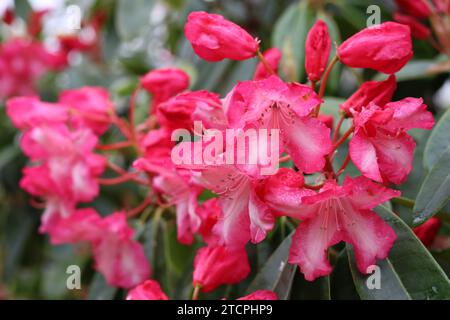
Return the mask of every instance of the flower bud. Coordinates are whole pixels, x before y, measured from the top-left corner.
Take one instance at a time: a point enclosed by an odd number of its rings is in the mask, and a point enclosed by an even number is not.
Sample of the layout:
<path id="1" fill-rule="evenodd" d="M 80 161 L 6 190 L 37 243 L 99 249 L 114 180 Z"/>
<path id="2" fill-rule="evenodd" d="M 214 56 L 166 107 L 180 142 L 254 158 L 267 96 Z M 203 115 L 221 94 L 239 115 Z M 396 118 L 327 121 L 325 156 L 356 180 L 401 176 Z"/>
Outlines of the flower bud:
<path id="1" fill-rule="evenodd" d="M 305 66 L 306 70 L 309 80 L 316 82 L 320 80 L 326 68 L 328 62 L 331 49 L 331 41 L 326 23 L 321 20 L 317 20 L 317 21 L 314 25 L 309 32 L 306 40 L 305 59 Z"/>
<path id="2" fill-rule="evenodd" d="M 158 102 L 162 102 L 186 90 L 189 86 L 189 77 L 183 70 L 171 68 L 166 68 L 162 69 L 157 69 L 149 72 L 142 77 L 141 76 L 140 82 L 143 88 L 147 91 L 153 95 L 153 99 L 158 100 Z"/>
<path id="3" fill-rule="evenodd" d="M 226 284 L 235 284 L 241 281 L 249 275 L 250 268 L 246 251 L 244 247 L 237 249 L 230 249 L 223 246 L 207 246 L 198 250 L 194 263 L 193 284 L 195 286 L 200 285 L 203 292 L 209 292 L 221 285 Z"/>
<path id="4" fill-rule="evenodd" d="M 426 1 L 420 0 L 395 0 L 395 1 L 397 5 L 401 10 L 409 15 L 413 16 L 417 18 L 422 19 L 429 17 L 431 13 L 429 8 L 425 2 Z"/>
<path id="5" fill-rule="evenodd" d="M 243 60 L 254 57 L 259 49 L 259 43 L 252 36 L 239 26 L 227 20 L 220 15 L 203 12 L 193 12 L 189 14 L 187 22 L 184 27 L 185 35 L 190 42 L 196 54 L 203 59 L 208 61 L 215 62 L 220 61 L 226 58 L 234 60 Z"/>
<path id="6" fill-rule="evenodd" d="M 410 27 L 412 36 L 420 40 L 426 39 L 430 37 L 431 33 L 430 29 L 418 21 L 414 18 L 410 16 L 405 15 L 398 13 L 394 13 L 394 20 L 395 20 L 400 23 L 406 25 Z"/>
<path id="7" fill-rule="evenodd" d="M 396 78 L 393 74 L 388 79 L 379 82 L 373 81 L 364 82 L 356 92 L 342 104 L 340 106 L 340 110 L 345 112 L 349 115 L 351 114 L 350 110 L 353 109 L 359 112 L 363 106 L 367 106 L 371 102 L 375 103 L 376 105 L 383 106 L 389 102 L 390 102 L 397 87 L 396 82 Z"/>
<path id="8" fill-rule="evenodd" d="M 355 68 L 366 68 L 373 69 L 386 74 L 393 74 L 403 68 L 413 55 L 412 48 L 411 32 L 409 27 L 395 22 L 387 22 L 380 25 L 376 25 L 365 29 L 361 31 L 345 41 L 338 49 L 338 55 L 341 62 L 346 65 Z"/>
<path id="9" fill-rule="evenodd" d="M 147 280 L 129 291 L 128 296 L 127 294 L 126 300 L 169 300 L 165 293 L 161 289 L 159 283 L 153 280 Z"/>
<path id="10" fill-rule="evenodd" d="M 428 247 L 432 245 L 441 226 L 441 221 L 436 217 L 432 217 L 432 218 L 428 220 L 423 224 L 413 229 L 413 230 L 417 237 L 421 240 L 424 245 Z"/>

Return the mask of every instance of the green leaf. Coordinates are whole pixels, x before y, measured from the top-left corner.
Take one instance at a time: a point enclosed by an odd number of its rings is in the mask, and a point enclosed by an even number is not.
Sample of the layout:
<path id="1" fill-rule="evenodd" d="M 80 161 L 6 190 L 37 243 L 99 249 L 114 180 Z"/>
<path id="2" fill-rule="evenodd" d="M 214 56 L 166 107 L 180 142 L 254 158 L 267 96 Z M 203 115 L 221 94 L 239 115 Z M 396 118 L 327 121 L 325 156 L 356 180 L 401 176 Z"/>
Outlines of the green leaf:
<path id="1" fill-rule="evenodd" d="M 179 243 L 177 239 L 177 232 L 175 223 L 167 222 L 164 229 L 164 250 L 168 268 L 176 274 L 180 276 L 183 272 L 192 262 L 195 251 L 194 246 L 186 246 Z"/>
<path id="2" fill-rule="evenodd" d="M 380 216 L 393 228 L 397 235 L 397 239 L 389 254 L 388 261 L 378 261 L 377 265 L 381 268 L 381 289 L 370 291 L 364 288 L 365 280 L 369 277 L 360 275 L 356 269 L 352 271 L 355 284 L 361 297 L 367 299 L 404 299 L 410 297 L 415 300 L 433 299 L 450 299 L 450 282 L 445 273 L 409 227 L 398 217 L 394 213 L 383 206 L 380 206 L 375 209 Z M 351 268 L 355 268 L 353 257 L 351 262 Z"/>
<path id="3" fill-rule="evenodd" d="M 296 271 L 296 265 L 292 265 L 287 262 L 289 254 L 289 250 L 292 242 L 292 237 L 293 233 L 291 233 L 280 245 L 270 257 L 252 282 L 247 290 L 247 295 L 257 290 L 271 290 L 275 292 L 280 300 L 287 300 L 290 295 L 293 281 Z"/>
<path id="4" fill-rule="evenodd" d="M 272 42 L 273 46 L 279 48 L 283 54 L 281 71 L 282 69 L 289 80 L 295 80 L 299 81 L 304 78 L 304 61 L 305 43 L 307 34 L 313 24 L 315 16 L 314 11 L 309 5 L 309 1 L 301 1 L 300 3 L 296 3 L 288 7 L 276 23 L 272 37 Z"/>
<path id="5" fill-rule="evenodd" d="M 427 142 L 424 153 L 424 157 L 423 162 L 426 169 L 429 170 L 433 167 L 444 152 L 447 148 L 448 144 L 450 140 L 450 110 L 447 110 L 438 122 L 434 128 Z"/>
<path id="6" fill-rule="evenodd" d="M 356 289 L 361 299 L 366 300 L 412 300 L 407 290 L 404 286 L 394 267 L 388 258 L 377 262 L 377 265 L 380 269 L 379 273 L 380 279 L 380 289 L 375 288 L 369 289 L 368 282 L 370 283 L 370 275 L 362 275 L 356 267 L 355 253 L 351 246 L 347 245 L 348 256 L 350 268 Z M 375 274 L 371 275 L 375 277 Z"/>
<path id="7" fill-rule="evenodd" d="M 330 300 L 330 278 L 327 276 L 318 278 L 314 281 L 307 281 L 304 277 L 300 272 L 296 272 L 293 283 L 291 293 L 290 300 Z"/>
<path id="8" fill-rule="evenodd" d="M 90 300 L 112 300 L 116 294 L 117 290 L 117 288 L 109 286 L 105 281 L 104 277 L 99 273 L 96 273 L 90 285 L 90 288 L 89 293 L 87 299 Z"/>
<path id="9" fill-rule="evenodd" d="M 347 250 L 343 250 L 338 256 L 331 275 L 330 280 L 330 284 L 331 298 L 334 300 L 361 300 L 356 290 L 349 265 L 349 261 L 348 257 Z"/>
<path id="10" fill-rule="evenodd" d="M 422 223 L 442 209 L 448 201 L 450 197 L 450 145 L 437 161 L 425 179 L 417 196 L 416 202 L 413 210 L 414 212 L 414 218 L 413 223 L 417 225 Z"/>
<path id="11" fill-rule="evenodd" d="M 436 64 L 436 60 L 413 60 L 403 67 L 396 75 L 397 82 L 429 78 L 433 76 L 433 72 L 431 72 L 431 68 Z M 381 74 L 377 74 L 374 80 L 381 80 L 385 78 L 385 75 Z"/>
<path id="12" fill-rule="evenodd" d="M 143 31 L 149 28 L 149 19 L 152 8 L 154 4 L 154 0 L 135 0 L 131 1 L 127 0 L 118 0 L 116 7 L 115 17 L 116 29 L 119 36 L 124 40 L 130 40 L 137 37 L 143 33 Z"/>

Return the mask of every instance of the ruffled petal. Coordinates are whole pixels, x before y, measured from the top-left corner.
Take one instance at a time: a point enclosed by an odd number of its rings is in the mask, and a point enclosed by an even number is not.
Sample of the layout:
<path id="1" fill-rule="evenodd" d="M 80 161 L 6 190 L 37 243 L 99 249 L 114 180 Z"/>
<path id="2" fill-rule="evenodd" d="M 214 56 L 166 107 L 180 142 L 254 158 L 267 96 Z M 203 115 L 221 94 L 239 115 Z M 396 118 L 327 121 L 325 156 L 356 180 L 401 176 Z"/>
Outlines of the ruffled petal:
<path id="1" fill-rule="evenodd" d="M 354 135 L 350 142 L 349 147 L 349 153 L 352 160 L 355 165 L 361 172 L 365 176 L 375 181 L 381 182 L 383 181 L 379 170 L 376 150 L 372 143 L 362 131 L 357 131 Z"/>

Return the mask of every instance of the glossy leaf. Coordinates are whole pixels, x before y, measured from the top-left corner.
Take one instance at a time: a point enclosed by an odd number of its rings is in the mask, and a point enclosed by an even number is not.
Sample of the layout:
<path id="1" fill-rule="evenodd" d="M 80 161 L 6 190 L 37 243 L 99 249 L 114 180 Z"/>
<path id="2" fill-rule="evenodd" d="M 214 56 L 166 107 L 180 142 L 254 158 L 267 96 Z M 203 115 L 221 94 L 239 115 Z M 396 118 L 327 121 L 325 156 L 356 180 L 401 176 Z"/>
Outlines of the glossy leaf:
<path id="1" fill-rule="evenodd" d="M 441 156 L 446 150 L 450 140 L 450 110 L 447 110 L 435 126 L 427 142 L 424 153 L 424 157 L 423 162 L 426 169 L 430 170 L 436 163 Z"/>

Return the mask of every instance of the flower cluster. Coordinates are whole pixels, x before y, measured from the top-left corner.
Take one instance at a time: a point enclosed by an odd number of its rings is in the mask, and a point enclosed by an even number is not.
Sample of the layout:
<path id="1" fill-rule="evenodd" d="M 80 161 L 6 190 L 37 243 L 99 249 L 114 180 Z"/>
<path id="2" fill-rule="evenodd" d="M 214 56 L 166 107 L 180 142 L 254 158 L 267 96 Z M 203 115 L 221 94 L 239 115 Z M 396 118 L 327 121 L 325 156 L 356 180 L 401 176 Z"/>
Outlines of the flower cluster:
<path id="1" fill-rule="evenodd" d="M 141 78 L 138 87 L 131 98 L 129 122 L 118 118 L 105 90 L 97 88 L 84 88 L 62 92 L 57 103 L 44 103 L 35 98 L 16 98 L 9 100 L 7 110 L 12 122 L 24 132 L 20 146 L 33 163 L 24 170 L 22 188 L 45 202 L 46 207 L 42 220 L 41 231 L 49 234 L 53 243 L 91 242 L 97 268 L 111 284 L 132 289 L 126 299 L 169 299 L 155 280 L 149 280 L 150 268 L 139 243 L 133 239 L 133 230 L 127 225 L 126 218 L 138 214 L 151 203 L 175 207 L 178 241 L 187 246 L 200 237 L 205 245 L 196 252 L 192 281 L 195 298 L 201 291 L 209 292 L 224 284 L 235 284 L 246 278 L 251 271 L 245 246 L 262 242 L 281 219 L 290 219 L 297 227 L 290 250 L 289 263 L 297 265 L 308 281 L 330 274 L 333 269 L 327 258 L 327 249 L 342 241 L 351 244 L 355 252 L 357 268 L 363 273 L 379 259 L 386 258 L 396 239 L 395 231 L 374 212 L 373 208 L 401 194 L 388 186 L 404 182 L 411 170 L 415 143 L 407 131 L 413 128 L 431 129 L 434 124 L 433 116 L 418 97 L 391 102 L 396 86 L 395 73 L 402 69 L 413 55 L 410 28 L 402 24 L 389 22 L 362 30 L 337 47 L 336 56 L 330 58 L 332 40 L 325 22 L 318 20 L 307 36 L 305 65 L 309 83 L 286 82 L 278 72 L 282 54 L 278 48 L 271 48 L 261 54 L 259 42 L 242 28 L 216 14 L 195 11 L 189 15 L 184 31 L 196 54 L 207 61 L 242 60 L 256 57 L 260 60 L 252 80 L 240 82 L 222 99 L 215 92 L 189 90 L 189 76 L 182 70 L 171 68 L 153 70 Z M 369 68 L 388 75 L 387 80 L 366 82 L 339 108 L 341 116 L 336 126 L 332 118 L 321 113 L 327 81 L 333 66 L 339 62 L 351 68 Z M 77 209 L 77 203 L 92 201 L 99 191 L 99 183 L 118 183 L 132 180 L 151 188 L 147 199 L 135 210 L 102 217 L 92 209 Z M 264 154 L 236 141 L 251 130 L 264 130 L 277 133 L 276 169 L 271 175 L 261 174 L 267 166 Z M 139 155 L 129 170 L 118 168 L 94 152 L 94 148 L 105 151 L 132 146 Z M 138 91 L 143 89 L 152 96 L 149 117 L 142 123 L 134 124 L 135 99 Z M 99 145 L 98 140 L 111 123 L 117 125 L 127 140 L 111 145 Z M 337 170 L 334 166 L 336 153 L 350 137 L 347 159 Z M 115 180 L 99 179 L 107 163 L 121 176 Z M 258 291 L 241 299 L 275 299 L 274 292 Z M 362 174 L 358 177 L 342 176 L 351 160 Z M 173 138 L 179 130 L 193 134 L 201 139 L 179 141 Z M 206 189 L 216 195 L 201 203 L 199 197 Z M 224 133 L 230 130 L 238 133 L 234 137 Z M 205 154 L 210 154 L 213 161 L 202 159 Z M 348 130 L 341 130 L 344 122 L 349 123 Z M 266 151 L 271 143 L 262 141 Z M 174 161 L 174 157 L 181 157 L 185 162 Z M 225 135 L 224 141 L 217 140 Z"/>

